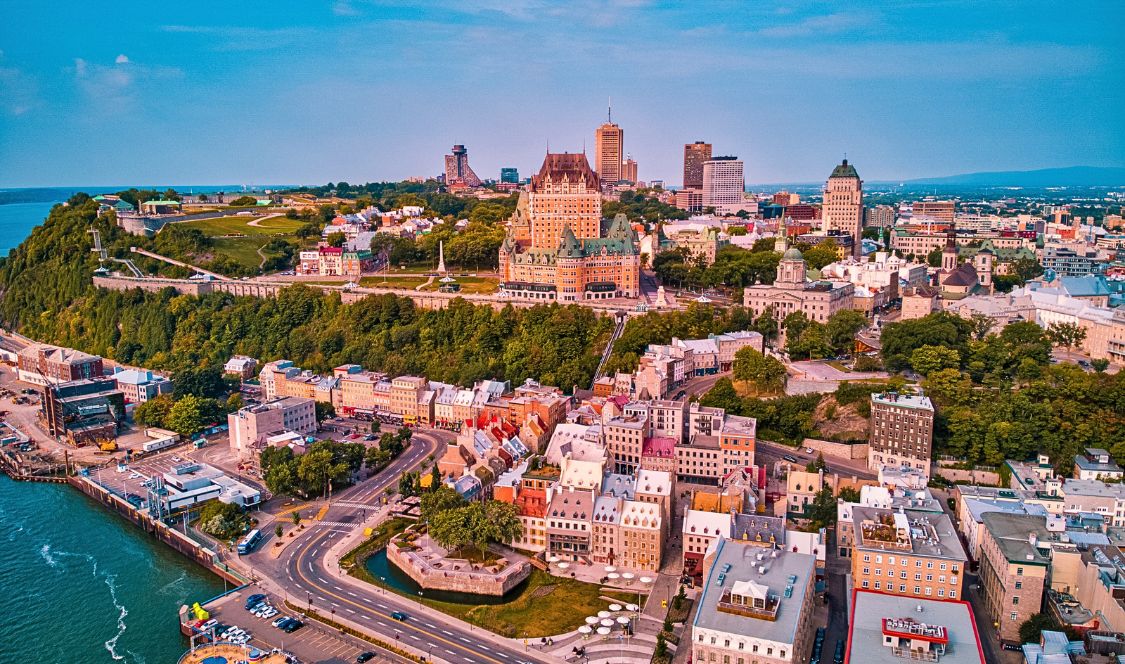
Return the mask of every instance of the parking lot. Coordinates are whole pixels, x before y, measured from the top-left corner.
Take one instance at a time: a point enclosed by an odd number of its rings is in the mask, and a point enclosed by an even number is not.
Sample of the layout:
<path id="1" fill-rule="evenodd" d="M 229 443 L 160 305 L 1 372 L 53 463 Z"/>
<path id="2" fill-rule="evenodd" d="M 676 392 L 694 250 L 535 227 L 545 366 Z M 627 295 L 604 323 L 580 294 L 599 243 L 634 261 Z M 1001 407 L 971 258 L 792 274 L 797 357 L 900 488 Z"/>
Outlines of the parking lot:
<path id="1" fill-rule="evenodd" d="M 185 457 L 187 447 L 165 452 L 143 459 L 120 465 L 110 465 L 103 469 L 90 473 L 93 479 L 116 494 L 128 497 L 137 496 L 144 498 L 147 494 L 147 487 L 143 484 L 149 479 L 170 471 L 173 466 L 191 460 Z"/>
<path id="2" fill-rule="evenodd" d="M 220 624 L 237 626 L 252 636 L 250 643 L 256 647 L 266 650 L 277 648 L 294 655 L 303 663 L 323 662 L 330 664 L 354 663 L 359 654 L 373 649 L 370 645 L 352 637 L 340 634 L 314 621 L 306 621 L 303 627 L 288 633 L 271 624 L 283 616 L 301 618 L 285 608 L 281 598 L 269 596 L 265 601 L 275 607 L 280 612 L 269 618 L 259 618 L 245 608 L 247 598 L 259 591 L 252 588 L 245 588 L 207 605 L 206 609 Z M 395 661 L 379 655 L 370 662 L 386 662 Z"/>

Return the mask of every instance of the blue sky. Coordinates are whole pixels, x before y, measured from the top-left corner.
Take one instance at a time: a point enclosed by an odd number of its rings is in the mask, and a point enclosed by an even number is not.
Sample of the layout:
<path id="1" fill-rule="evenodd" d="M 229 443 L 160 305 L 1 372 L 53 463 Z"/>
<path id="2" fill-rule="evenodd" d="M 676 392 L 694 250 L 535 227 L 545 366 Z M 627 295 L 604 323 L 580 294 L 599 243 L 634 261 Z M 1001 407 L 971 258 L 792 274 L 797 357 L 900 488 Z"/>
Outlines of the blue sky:
<path id="1" fill-rule="evenodd" d="M 1120 48 L 1125 2 L 1081 2 L 904 0 L 900 2 L 714 2 L 486 0 L 187 3 L 0 2 L 0 187 L 135 183 L 287 183 L 360 182 L 436 174 L 451 143 L 465 143 L 477 174 L 496 178 L 500 166 L 517 166 L 523 175 L 538 167 L 548 141 L 554 151 L 590 149 L 609 96 L 642 179 L 660 178 L 679 184 L 683 142 L 708 140 L 718 153 L 743 157 L 749 182 L 822 181 L 844 152 L 867 180 L 1073 165 L 1125 166 L 1125 59 Z"/>

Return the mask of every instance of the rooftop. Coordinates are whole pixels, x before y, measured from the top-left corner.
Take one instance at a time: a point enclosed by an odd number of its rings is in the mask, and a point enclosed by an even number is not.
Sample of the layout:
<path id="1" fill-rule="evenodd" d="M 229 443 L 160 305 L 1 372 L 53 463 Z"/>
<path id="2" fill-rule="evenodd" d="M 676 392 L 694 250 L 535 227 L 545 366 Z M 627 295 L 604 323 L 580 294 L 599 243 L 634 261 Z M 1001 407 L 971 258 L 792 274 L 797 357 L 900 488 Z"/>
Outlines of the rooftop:
<path id="1" fill-rule="evenodd" d="M 1042 516 L 1001 512 L 988 512 L 981 517 L 988 534 L 997 542 L 998 547 L 1009 563 L 1045 566 L 1049 564 L 1049 558 L 1037 545 L 1040 541 L 1047 542 L 1054 536 L 1046 528 L 1046 518 Z"/>
<path id="2" fill-rule="evenodd" d="M 872 402 L 882 404 L 906 408 L 915 408 L 924 410 L 933 411 L 933 406 L 929 398 L 923 395 L 906 394 L 902 394 L 891 392 L 884 393 L 872 394 Z"/>
<path id="3" fill-rule="evenodd" d="M 948 664 L 984 664 L 985 660 L 970 604 L 959 601 L 938 601 L 892 595 L 858 589 L 854 594 L 845 664 L 900 664 L 913 658 L 910 651 L 923 648 L 923 643 L 930 643 L 937 647 L 928 651 L 941 650 L 942 654 L 932 660 Z M 906 649 L 887 643 L 886 638 L 917 645 Z"/>
<path id="4" fill-rule="evenodd" d="M 900 551 L 926 557 L 965 561 L 967 557 L 948 515 L 922 511 L 901 509 L 894 510 L 855 505 L 852 512 L 856 535 L 856 548 L 874 551 Z"/>
<path id="5" fill-rule="evenodd" d="M 803 612 L 812 608 L 805 606 L 806 590 L 815 574 L 816 558 L 810 555 L 776 550 L 769 551 L 722 538 L 717 544 L 715 556 L 710 566 L 693 622 L 693 627 L 738 635 L 752 635 L 759 639 L 791 644 L 795 642 L 797 628 Z"/>

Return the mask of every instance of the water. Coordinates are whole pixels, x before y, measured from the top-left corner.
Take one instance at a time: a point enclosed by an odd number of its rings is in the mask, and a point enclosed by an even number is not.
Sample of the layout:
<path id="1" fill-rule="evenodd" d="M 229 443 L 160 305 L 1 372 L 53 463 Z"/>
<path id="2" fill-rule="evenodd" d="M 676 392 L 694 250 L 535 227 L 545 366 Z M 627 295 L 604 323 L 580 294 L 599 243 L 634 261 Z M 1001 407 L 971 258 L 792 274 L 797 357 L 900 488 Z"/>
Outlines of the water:
<path id="1" fill-rule="evenodd" d="M 0 256 L 5 256 L 29 235 L 35 226 L 41 224 L 48 214 L 55 202 L 21 202 L 17 203 L 0 204 Z"/>
<path id="2" fill-rule="evenodd" d="M 223 592 L 223 582 L 68 486 L 56 484 L 17 483 L 0 474 L 0 587 L 4 592 L 4 608 L 0 613 L 0 664 L 23 662 L 62 662 L 148 664 L 175 662 L 188 646 L 177 626 L 177 608 L 182 604 L 205 600 Z"/>

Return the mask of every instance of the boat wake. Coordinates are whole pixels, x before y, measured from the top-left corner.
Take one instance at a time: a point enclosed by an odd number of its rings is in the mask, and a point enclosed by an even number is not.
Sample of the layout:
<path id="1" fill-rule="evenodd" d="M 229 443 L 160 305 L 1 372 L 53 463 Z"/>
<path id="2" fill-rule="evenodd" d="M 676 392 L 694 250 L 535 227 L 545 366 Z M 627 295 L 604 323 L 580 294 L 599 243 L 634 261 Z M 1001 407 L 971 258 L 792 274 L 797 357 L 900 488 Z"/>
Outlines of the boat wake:
<path id="1" fill-rule="evenodd" d="M 51 554 L 51 549 L 50 544 L 45 544 L 41 546 L 39 551 L 40 555 L 47 564 L 49 566 L 53 568 L 58 568 L 58 559 Z"/>
<path id="2" fill-rule="evenodd" d="M 117 622 L 117 633 L 112 637 L 104 642 L 104 646 L 112 658 L 116 661 L 125 661 L 125 657 L 117 652 L 116 647 L 118 641 L 127 629 L 125 618 L 128 614 L 127 608 L 119 602 L 117 595 L 116 579 L 116 575 L 105 574 L 104 578 L 105 582 L 109 589 L 114 606 L 119 612 Z"/>

